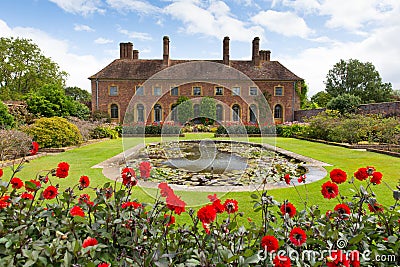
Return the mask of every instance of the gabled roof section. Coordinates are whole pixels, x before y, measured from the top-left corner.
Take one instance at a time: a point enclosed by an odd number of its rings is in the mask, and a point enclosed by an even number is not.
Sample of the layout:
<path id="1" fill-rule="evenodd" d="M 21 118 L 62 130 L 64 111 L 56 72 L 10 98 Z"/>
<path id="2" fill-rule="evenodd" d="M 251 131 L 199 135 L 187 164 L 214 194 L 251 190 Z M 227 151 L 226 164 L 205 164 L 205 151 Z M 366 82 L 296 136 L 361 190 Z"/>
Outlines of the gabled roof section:
<path id="1" fill-rule="evenodd" d="M 130 80 L 146 80 L 158 72 L 166 68 L 163 64 L 163 60 L 159 59 L 116 59 L 111 63 L 100 71 L 89 78 L 90 79 Z M 254 66 L 253 61 L 231 60 L 230 62 L 230 66 L 242 72 L 254 81 L 266 80 L 287 81 L 298 81 L 303 80 L 285 67 L 277 61 L 261 61 L 260 66 Z M 170 60 L 170 66 L 188 62 L 194 62 L 197 60 Z M 222 63 L 222 60 L 206 60 L 210 62 Z"/>

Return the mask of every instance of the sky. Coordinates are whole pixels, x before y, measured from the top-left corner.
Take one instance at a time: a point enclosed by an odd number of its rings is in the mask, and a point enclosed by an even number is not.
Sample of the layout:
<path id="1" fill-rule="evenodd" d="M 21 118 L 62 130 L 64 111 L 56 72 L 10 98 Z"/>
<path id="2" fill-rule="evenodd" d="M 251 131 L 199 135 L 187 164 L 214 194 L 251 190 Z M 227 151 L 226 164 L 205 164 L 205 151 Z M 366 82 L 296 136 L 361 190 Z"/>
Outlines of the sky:
<path id="1" fill-rule="evenodd" d="M 371 62 L 382 77 L 383 82 L 390 82 L 395 90 L 400 89 L 400 1 L 395 0 L 185 0 L 0 0 L 0 37 L 17 37 L 30 39 L 37 44 L 45 56 L 49 57 L 68 73 L 67 86 L 75 86 L 90 91 L 90 82 L 88 78 L 119 57 L 119 42 L 132 42 L 135 49 L 139 50 L 139 57 L 149 59 L 162 59 L 162 38 L 166 35 L 170 37 L 170 59 L 222 59 L 222 41 L 225 36 L 230 36 L 230 59 L 251 60 L 251 43 L 255 36 L 260 37 L 260 49 L 271 50 L 271 60 L 277 60 L 307 83 L 310 96 L 325 89 L 324 82 L 329 71 L 340 60 L 357 59 L 363 62 Z"/>

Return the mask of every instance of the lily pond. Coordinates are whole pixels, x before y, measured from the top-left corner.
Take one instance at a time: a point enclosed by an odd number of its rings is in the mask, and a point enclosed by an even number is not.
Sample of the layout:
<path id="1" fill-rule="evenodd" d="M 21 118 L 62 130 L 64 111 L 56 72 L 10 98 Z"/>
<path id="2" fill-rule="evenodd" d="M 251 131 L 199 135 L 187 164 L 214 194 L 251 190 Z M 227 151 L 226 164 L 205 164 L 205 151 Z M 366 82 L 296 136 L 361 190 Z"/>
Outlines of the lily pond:
<path id="1" fill-rule="evenodd" d="M 194 141 L 180 141 L 155 143 L 147 145 L 138 152 L 134 157 L 127 159 L 128 166 L 136 166 L 143 161 L 150 161 L 153 167 L 152 176 L 147 180 L 155 182 L 166 181 L 172 184 L 190 186 L 245 186 L 253 184 L 279 184 L 284 183 L 284 175 L 299 176 L 305 173 L 306 169 L 302 165 L 302 163 L 279 154 L 266 148 L 259 144 L 225 141 L 198 140 Z"/>

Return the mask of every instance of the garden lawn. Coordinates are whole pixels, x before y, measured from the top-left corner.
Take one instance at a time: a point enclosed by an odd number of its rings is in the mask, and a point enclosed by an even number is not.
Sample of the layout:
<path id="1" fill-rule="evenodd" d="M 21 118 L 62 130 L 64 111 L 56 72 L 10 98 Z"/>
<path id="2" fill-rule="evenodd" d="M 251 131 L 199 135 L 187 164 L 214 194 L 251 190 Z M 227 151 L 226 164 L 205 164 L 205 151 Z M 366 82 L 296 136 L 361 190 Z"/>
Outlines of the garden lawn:
<path id="1" fill-rule="evenodd" d="M 81 147 L 62 153 L 38 158 L 25 165 L 23 169 L 16 176 L 24 180 L 35 179 L 37 174 L 44 170 L 49 170 L 56 167 L 58 163 L 64 161 L 70 164 L 70 173 L 66 179 L 52 178 L 53 184 L 59 184 L 61 191 L 78 184 L 79 177 L 86 174 L 90 179 L 90 187 L 101 187 L 110 180 L 104 177 L 101 169 L 95 169 L 91 167 L 123 151 L 123 147 L 130 147 L 142 143 L 142 138 L 130 138 L 126 139 L 109 140 Z M 394 190 L 400 179 L 399 167 L 400 163 L 400 158 L 393 157 L 371 152 L 352 150 L 345 148 L 290 138 L 268 138 L 263 141 L 291 151 L 328 163 L 333 166 L 327 167 L 328 172 L 335 168 L 340 168 L 347 172 L 349 179 L 359 167 L 373 166 L 379 171 L 383 173 L 383 178 Z M 332 208 L 339 202 L 335 199 L 329 200 L 324 199 L 321 194 L 321 185 L 330 178 L 326 177 L 321 180 L 304 186 L 292 187 L 271 190 L 267 193 L 273 196 L 277 201 L 281 202 L 287 199 L 296 206 L 298 210 L 303 209 L 306 201 L 310 205 L 317 204 L 323 212 Z M 253 205 L 250 192 L 216 193 L 223 201 L 228 198 L 233 198 L 239 201 L 239 211 L 244 212 L 244 218 L 250 218 L 255 221 L 260 221 L 260 214 L 253 213 Z M 373 186 L 378 202 L 388 206 L 393 204 L 392 191 L 383 184 Z M 203 192 L 181 192 L 175 192 L 184 199 L 204 199 L 204 204 L 208 201 L 207 196 L 211 193 Z M 143 190 L 139 188 L 134 188 L 132 195 L 140 201 L 152 203 L 153 199 Z M 353 185 L 346 183 L 338 186 L 341 194 L 350 197 L 346 200 L 351 201 Z M 213 138 L 213 134 L 205 134 L 188 134 L 179 140 Z M 3 180 L 7 180 L 11 173 L 10 168 L 4 168 Z M 80 192 L 75 186 L 76 194 L 87 193 L 94 197 L 92 190 L 85 189 Z M 183 223 L 188 222 L 189 218 L 186 212 L 177 221 Z M 146 138 L 146 143 L 157 142 L 161 138 Z M 250 142 L 260 142 L 261 138 L 250 138 Z M 356 181 L 355 185 L 359 187 L 360 183 Z M 118 183 L 117 190 L 122 185 Z M 199 207 L 192 207 L 197 211 Z"/>

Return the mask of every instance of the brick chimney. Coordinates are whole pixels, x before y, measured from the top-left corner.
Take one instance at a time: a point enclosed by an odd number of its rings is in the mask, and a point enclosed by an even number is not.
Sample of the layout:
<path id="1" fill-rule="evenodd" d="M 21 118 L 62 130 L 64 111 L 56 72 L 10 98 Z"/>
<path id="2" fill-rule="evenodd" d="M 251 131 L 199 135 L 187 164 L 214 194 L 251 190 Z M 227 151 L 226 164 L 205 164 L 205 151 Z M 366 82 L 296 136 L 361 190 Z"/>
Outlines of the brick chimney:
<path id="1" fill-rule="evenodd" d="M 259 51 L 260 59 L 261 62 L 266 60 L 266 50 L 261 50 Z"/>
<path id="2" fill-rule="evenodd" d="M 163 39 L 163 65 L 165 66 L 169 66 L 170 61 L 169 54 L 169 38 L 168 36 L 164 36 Z"/>
<path id="3" fill-rule="evenodd" d="M 223 42 L 223 64 L 228 65 L 229 65 L 229 59 L 230 57 L 229 52 L 230 48 L 229 47 L 229 41 L 230 41 L 229 37 L 224 37 Z"/>
<path id="4" fill-rule="evenodd" d="M 254 66 L 259 66 L 260 64 L 259 46 L 259 37 L 255 37 L 253 40 L 252 44 L 252 61 Z"/>
<path id="5" fill-rule="evenodd" d="M 266 56 L 265 60 L 267 61 L 271 61 L 270 60 L 271 51 L 270 50 L 266 50 L 265 53 L 266 53 L 265 58 Z"/>
<path id="6" fill-rule="evenodd" d="M 133 59 L 135 60 L 139 59 L 139 50 L 133 50 Z"/>
<path id="7" fill-rule="evenodd" d="M 120 43 L 120 59 L 133 59 L 133 44 L 130 42 L 126 43 Z"/>

